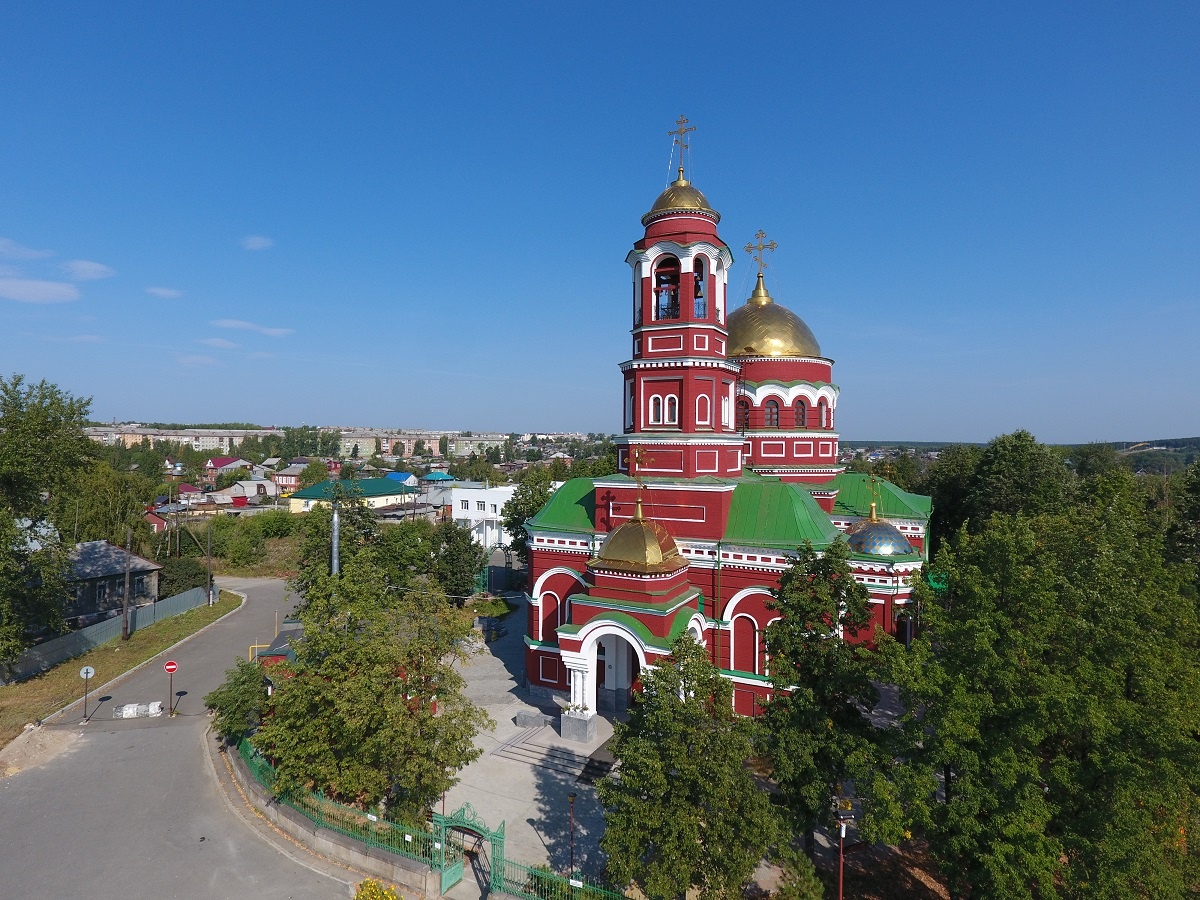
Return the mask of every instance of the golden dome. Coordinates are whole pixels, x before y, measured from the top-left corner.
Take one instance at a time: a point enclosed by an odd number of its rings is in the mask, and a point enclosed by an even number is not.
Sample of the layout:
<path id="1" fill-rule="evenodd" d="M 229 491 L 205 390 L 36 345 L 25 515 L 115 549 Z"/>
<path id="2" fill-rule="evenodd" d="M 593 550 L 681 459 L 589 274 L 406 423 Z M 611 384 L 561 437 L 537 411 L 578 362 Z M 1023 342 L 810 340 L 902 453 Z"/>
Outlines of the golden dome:
<path id="1" fill-rule="evenodd" d="M 800 357 L 821 357 L 820 347 L 814 335 L 804 321 L 786 308 L 775 303 L 765 288 L 763 276 L 760 271 L 756 287 L 745 305 L 730 313 L 727 320 L 729 356 Z"/>
<path id="2" fill-rule="evenodd" d="M 616 528 L 607 537 L 598 556 L 591 564 L 598 567 L 642 574 L 674 572 L 689 565 L 680 555 L 673 538 L 661 524 L 643 518 L 640 497 L 637 502 L 634 518 Z"/>
<path id="3" fill-rule="evenodd" d="M 650 221 L 664 215 L 672 213 L 701 212 L 716 221 L 720 221 L 720 215 L 712 209 L 704 195 L 683 177 L 685 172 L 681 166 L 679 170 L 679 178 L 670 184 L 667 188 L 657 199 L 648 213 L 642 217 L 642 225 L 648 225 Z"/>

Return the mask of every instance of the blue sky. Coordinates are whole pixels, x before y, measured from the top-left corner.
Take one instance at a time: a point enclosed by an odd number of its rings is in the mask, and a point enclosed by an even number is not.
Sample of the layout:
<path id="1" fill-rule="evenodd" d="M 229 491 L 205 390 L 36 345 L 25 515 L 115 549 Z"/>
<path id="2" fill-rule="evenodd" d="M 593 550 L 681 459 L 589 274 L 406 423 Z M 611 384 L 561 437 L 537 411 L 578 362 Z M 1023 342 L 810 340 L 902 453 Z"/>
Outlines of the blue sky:
<path id="1" fill-rule="evenodd" d="M 772 295 L 807 320 L 835 367 L 843 439 L 981 440 L 1022 427 L 1051 442 L 1200 435 L 1200 6 L 1193 3 L 864 4 L 572 4 L 212 3 L 7 4 L 0 23 L 0 371 L 47 379 L 93 399 L 96 418 L 484 429 L 614 431 L 620 427 L 620 362 L 629 355 L 626 251 L 642 234 L 639 220 L 668 180 L 669 130 L 681 112 L 693 123 L 691 176 L 722 215 L 721 236 L 738 249 L 761 227 L 779 244 L 767 273 Z M 730 296 L 748 296 L 755 268 L 738 250 Z"/>

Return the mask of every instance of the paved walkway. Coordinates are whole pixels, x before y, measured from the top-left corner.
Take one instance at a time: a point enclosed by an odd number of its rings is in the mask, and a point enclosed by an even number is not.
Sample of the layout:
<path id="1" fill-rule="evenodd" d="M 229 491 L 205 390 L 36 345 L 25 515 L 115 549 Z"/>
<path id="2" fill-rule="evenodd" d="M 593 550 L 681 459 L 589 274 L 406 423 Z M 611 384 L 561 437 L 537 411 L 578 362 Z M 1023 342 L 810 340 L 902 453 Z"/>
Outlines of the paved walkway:
<path id="1" fill-rule="evenodd" d="M 565 873 L 570 866 L 571 842 L 569 793 L 576 793 L 574 847 L 576 868 L 593 875 L 602 868 L 597 842 L 604 826 L 591 777 L 607 767 L 587 766 L 592 757 L 602 763 L 608 756 L 601 748 L 613 732 L 609 721 L 600 719 L 595 742 L 584 745 L 563 740 L 557 733 L 557 708 L 551 699 L 532 698 L 522 687 L 524 676 L 523 610 L 519 610 L 503 620 L 508 633 L 490 644 L 464 667 L 468 697 L 485 708 L 496 723 L 495 731 L 482 733 L 476 740 L 484 754 L 460 773 L 460 782 L 446 795 L 445 808 L 448 813 L 469 802 L 492 829 L 505 821 L 507 858 L 528 865 L 546 864 Z M 538 728 L 517 727 L 515 716 L 522 710 L 553 712 L 555 724 Z M 461 900 L 472 900 L 481 893 L 469 876 L 450 895 Z"/>

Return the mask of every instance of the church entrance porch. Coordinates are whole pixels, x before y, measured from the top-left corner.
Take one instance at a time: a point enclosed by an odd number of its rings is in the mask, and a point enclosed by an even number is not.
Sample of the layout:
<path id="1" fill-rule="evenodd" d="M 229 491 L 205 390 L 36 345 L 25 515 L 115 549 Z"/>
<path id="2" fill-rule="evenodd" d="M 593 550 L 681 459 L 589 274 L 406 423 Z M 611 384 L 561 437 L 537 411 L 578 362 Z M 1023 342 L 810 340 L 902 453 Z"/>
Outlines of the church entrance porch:
<path id="1" fill-rule="evenodd" d="M 589 742 L 595 737 L 595 717 L 600 713 L 620 715 L 627 711 L 631 693 L 641 672 L 647 665 L 644 647 L 632 631 L 616 623 L 604 622 L 584 631 L 579 651 L 563 650 L 561 656 L 567 670 L 570 689 L 570 701 L 560 720 L 560 734 L 571 741 Z"/>

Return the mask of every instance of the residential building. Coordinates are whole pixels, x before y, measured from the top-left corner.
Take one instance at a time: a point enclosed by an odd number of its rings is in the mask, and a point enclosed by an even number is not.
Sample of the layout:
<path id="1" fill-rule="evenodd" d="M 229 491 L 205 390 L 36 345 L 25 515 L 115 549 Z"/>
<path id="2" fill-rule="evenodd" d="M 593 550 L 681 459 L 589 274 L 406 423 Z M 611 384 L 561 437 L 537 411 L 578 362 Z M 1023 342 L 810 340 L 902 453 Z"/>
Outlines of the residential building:
<path id="1" fill-rule="evenodd" d="M 503 527 L 503 508 L 515 491 L 515 485 L 502 485 L 494 486 L 478 482 L 451 482 L 442 487 L 435 488 L 430 494 L 430 502 L 446 510 L 444 517 L 470 529 L 474 540 L 484 548 L 509 547 L 512 538 Z"/>
<path id="2" fill-rule="evenodd" d="M 162 565 L 126 551 L 106 541 L 81 542 L 72 550 L 66 579 L 71 591 L 64 613 L 69 622 L 80 627 L 99 621 L 123 607 L 125 570 L 128 559 L 130 572 L 130 605 L 139 605 L 156 602 L 158 595 L 158 572 L 162 569 Z"/>
<path id="3" fill-rule="evenodd" d="M 415 489 L 388 478 L 356 480 L 350 489 L 356 491 L 370 509 L 379 509 L 404 503 L 409 498 L 416 494 Z M 306 512 L 318 505 L 327 504 L 330 499 L 334 485 L 341 482 L 327 480 L 291 494 L 288 500 L 289 508 L 292 513 Z"/>

